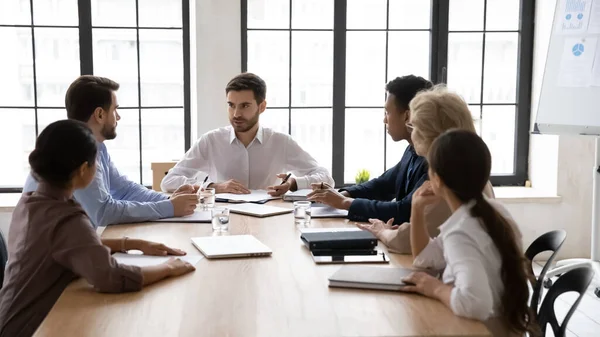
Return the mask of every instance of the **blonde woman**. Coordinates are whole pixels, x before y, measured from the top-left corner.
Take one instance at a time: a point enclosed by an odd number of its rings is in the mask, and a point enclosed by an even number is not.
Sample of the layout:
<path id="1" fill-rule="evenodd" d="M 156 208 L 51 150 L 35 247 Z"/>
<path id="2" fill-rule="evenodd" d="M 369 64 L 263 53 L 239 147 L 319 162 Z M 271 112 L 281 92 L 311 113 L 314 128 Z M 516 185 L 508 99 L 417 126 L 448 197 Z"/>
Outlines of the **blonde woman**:
<path id="1" fill-rule="evenodd" d="M 416 153 L 420 156 L 426 157 L 434 140 L 446 131 L 452 129 L 459 129 L 476 132 L 471 114 L 465 101 L 458 95 L 449 91 L 443 86 L 437 86 L 432 89 L 418 93 L 412 100 L 409 106 L 411 113 L 409 122 L 406 126 L 411 133 L 411 137 Z M 410 224 L 393 225 L 395 219 L 389 219 L 388 223 L 375 219 L 369 219 L 370 224 L 357 224 L 361 228 L 371 232 L 388 247 L 389 251 L 405 254 L 411 253 L 410 234 Z M 425 212 L 425 221 L 429 234 L 436 237 L 439 233 L 438 227 L 452 214 L 450 208 L 443 202 L 438 202 L 428 206 Z M 494 193 L 489 181 L 482 193 L 489 198 L 494 198 Z"/>

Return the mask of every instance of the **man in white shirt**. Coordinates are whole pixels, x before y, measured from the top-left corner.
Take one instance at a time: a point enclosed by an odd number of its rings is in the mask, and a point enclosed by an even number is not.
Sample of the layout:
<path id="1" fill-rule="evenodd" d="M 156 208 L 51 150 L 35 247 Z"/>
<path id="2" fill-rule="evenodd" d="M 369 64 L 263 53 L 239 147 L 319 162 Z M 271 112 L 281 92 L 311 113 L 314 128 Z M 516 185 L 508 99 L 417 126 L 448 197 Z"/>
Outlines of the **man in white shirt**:
<path id="1" fill-rule="evenodd" d="M 163 191 L 173 191 L 182 185 L 194 182 L 209 187 L 215 188 L 216 193 L 228 193 L 245 194 L 257 189 L 266 189 L 272 196 L 280 196 L 289 190 L 306 189 L 313 183 L 327 183 L 334 187 L 334 182 L 327 170 L 319 165 L 315 159 L 305 151 L 288 135 L 259 125 L 259 115 L 266 110 L 266 83 L 257 75 L 250 73 L 242 73 L 231 80 L 227 85 L 226 90 L 229 118 L 231 125 L 208 132 L 202 136 L 176 165 L 162 180 L 161 187 Z"/>

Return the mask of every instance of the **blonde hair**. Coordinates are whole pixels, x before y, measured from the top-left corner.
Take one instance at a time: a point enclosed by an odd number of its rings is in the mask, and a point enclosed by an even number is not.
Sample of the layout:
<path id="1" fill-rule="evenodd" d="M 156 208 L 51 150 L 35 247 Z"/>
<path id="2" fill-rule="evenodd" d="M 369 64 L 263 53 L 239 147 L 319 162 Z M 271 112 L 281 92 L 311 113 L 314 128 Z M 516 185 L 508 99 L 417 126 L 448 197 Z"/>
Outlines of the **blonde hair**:
<path id="1" fill-rule="evenodd" d="M 476 132 L 472 116 L 467 104 L 458 94 L 451 92 L 443 85 L 437 85 L 432 89 L 418 93 L 411 101 L 409 105 L 410 109 L 410 121 L 414 128 L 412 136 L 414 142 L 420 143 L 427 151 L 435 139 L 444 132 L 450 129 L 461 129 Z"/>

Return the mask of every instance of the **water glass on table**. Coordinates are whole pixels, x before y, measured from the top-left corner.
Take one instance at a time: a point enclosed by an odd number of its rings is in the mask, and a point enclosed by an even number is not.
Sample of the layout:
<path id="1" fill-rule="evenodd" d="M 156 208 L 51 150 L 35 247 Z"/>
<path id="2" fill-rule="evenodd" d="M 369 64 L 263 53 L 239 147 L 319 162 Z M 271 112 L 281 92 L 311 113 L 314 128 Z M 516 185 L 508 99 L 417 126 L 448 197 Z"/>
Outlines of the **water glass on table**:
<path id="1" fill-rule="evenodd" d="M 230 212 L 228 208 L 224 207 L 213 207 L 211 210 L 213 232 L 228 232 L 229 226 Z"/>
<path id="2" fill-rule="evenodd" d="M 294 220 L 296 226 L 305 227 L 309 225 L 311 220 L 311 201 L 295 201 L 294 204 Z"/>
<path id="3" fill-rule="evenodd" d="M 204 188 L 198 192 L 200 197 L 200 204 L 202 205 L 202 209 L 206 210 L 215 206 L 215 189 L 213 188 Z"/>

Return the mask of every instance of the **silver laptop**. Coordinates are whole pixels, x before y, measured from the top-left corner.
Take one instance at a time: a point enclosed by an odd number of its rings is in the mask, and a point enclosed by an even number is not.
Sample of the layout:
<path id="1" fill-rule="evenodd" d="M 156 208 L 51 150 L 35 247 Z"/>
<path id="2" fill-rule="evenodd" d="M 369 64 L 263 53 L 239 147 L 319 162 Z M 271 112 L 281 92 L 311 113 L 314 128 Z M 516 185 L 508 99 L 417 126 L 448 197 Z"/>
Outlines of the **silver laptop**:
<path id="1" fill-rule="evenodd" d="M 272 250 L 257 239 L 251 235 L 225 235 L 223 236 L 218 236 L 196 237 L 191 239 L 194 246 L 205 256 L 210 259 L 214 258 L 251 257 L 264 256 L 269 256 L 272 254 Z"/>

